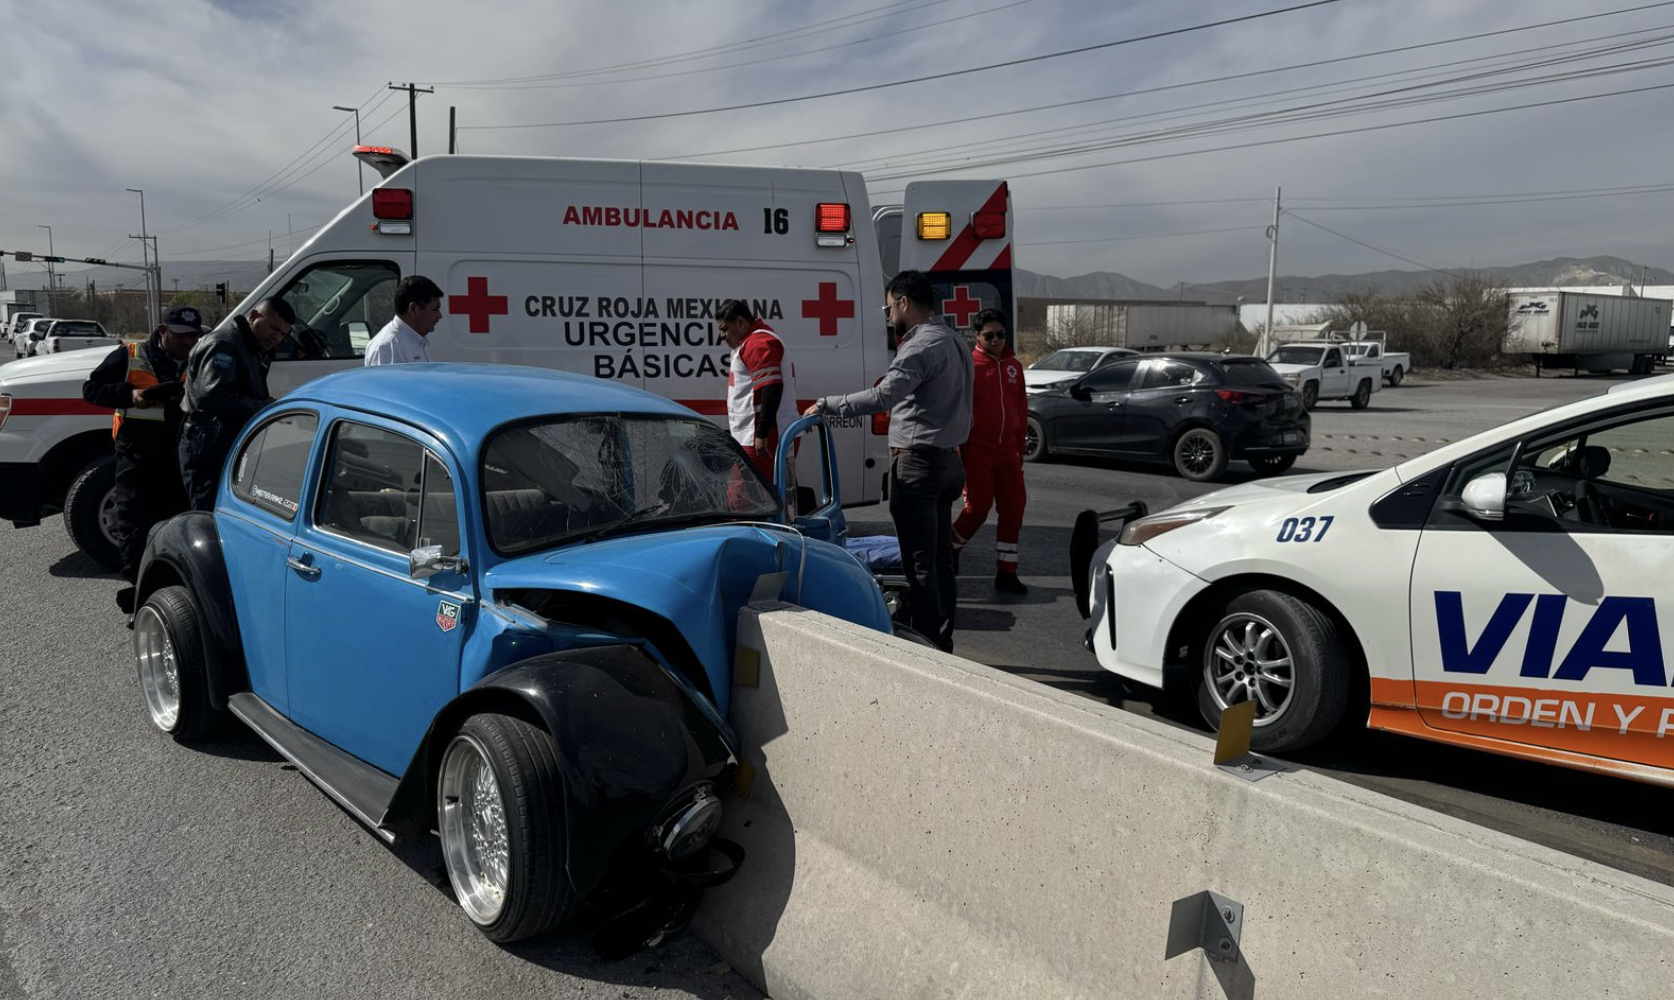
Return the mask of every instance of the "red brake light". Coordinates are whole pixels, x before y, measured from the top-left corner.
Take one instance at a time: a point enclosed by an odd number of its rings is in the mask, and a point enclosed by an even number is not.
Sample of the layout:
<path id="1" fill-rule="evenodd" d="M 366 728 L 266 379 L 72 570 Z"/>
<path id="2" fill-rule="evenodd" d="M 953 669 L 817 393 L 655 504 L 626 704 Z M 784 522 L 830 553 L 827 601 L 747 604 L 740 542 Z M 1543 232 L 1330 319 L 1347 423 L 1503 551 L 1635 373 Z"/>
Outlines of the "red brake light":
<path id="1" fill-rule="evenodd" d="M 1267 398 L 1265 394 L 1229 389 L 1216 390 L 1217 396 L 1224 401 L 1236 404 L 1254 404 L 1264 402 Z"/>
<path id="2" fill-rule="evenodd" d="M 846 203 L 819 203 L 816 212 L 816 231 L 822 233 L 847 233 L 850 228 L 850 206 Z"/>
<path id="3" fill-rule="evenodd" d="M 373 193 L 372 205 L 375 218 L 394 220 L 411 220 L 413 216 L 413 198 L 412 191 L 408 189 L 376 188 Z"/>
<path id="4" fill-rule="evenodd" d="M 394 153 L 393 147 L 381 146 L 359 145 L 354 148 L 353 153 L 383 154 L 386 155 Z"/>
<path id="5" fill-rule="evenodd" d="M 972 233 L 978 239 L 989 239 L 1004 238 L 1006 230 L 1006 216 L 1004 210 L 998 211 L 979 211 L 974 213 L 972 219 Z"/>
<path id="6" fill-rule="evenodd" d="M 0 394 L 0 428 L 2 428 L 11 408 L 12 402 L 12 397 L 8 394 Z"/>

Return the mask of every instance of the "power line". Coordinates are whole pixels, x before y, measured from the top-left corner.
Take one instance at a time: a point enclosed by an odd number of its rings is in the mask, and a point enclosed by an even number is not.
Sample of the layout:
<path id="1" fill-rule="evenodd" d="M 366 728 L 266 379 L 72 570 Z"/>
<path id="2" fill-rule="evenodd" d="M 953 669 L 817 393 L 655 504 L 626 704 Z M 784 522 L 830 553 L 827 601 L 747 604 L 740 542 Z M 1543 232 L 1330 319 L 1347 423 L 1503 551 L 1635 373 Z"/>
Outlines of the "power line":
<path id="1" fill-rule="evenodd" d="M 790 142 L 664 157 L 659 159 L 693 159 L 858 139 L 930 129 L 1144 95 L 1240 80 L 1303 69 L 1313 70 L 1320 67 L 1472 41 L 1632 13 L 1674 5 L 1674 0 L 1663 0 L 1654 3 L 1628 8 L 1406 45 L 1216 77 L 1011 110 L 923 123 L 907 126 Z M 1642 29 L 1622 34 L 1636 34 L 1657 29 Z"/>
<path id="2" fill-rule="evenodd" d="M 1085 244 L 1099 244 L 1138 240 L 1144 240 L 1257 231 L 1265 231 L 1266 226 L 1256 225 L 1201 230 L 1155 233 L 1091 239 L 1058 240 L 1040 241 L 1016 240 L 1018 246 L 1039 246 Z"/>
<path id="3" fill-rule="evenodd" d="M 652 75 L 576 82 L 514 83 L 495 85 L 455 85 L 468 89 L 491 90 L 537 90 L 616 85 L 667 79 L 678 77 L 730 71 L 746 68 L 753 71 L 766 64 L 811 56 L 875 42 L 881 38 L 917 32 L 1029 4 L 1037 0 L 1012 0 L 1001 5 L 895 30 L 888 36 L 869 36 L 833 45 L 774 56 L 755 58 L 745 68 L 731 64 Z M 706 55 L 715 56 L 717 52 L 711 51 Z"/>
<path id="4" fill-rule="evenodd" d="M 819 22 L 758 37 L 651 59 L 553 74 L 495 79 L 455 81 L 421 80 L 434 86 L 473 87 L 565 79 L 659 66 L 714 57 L 761 46 L 800 35 L 822 33 L 835 27 L 850 27 L 854 25 L 837 25 L 842 21 L 861 23 L 945 3 L 950 0 L 903 0 L 896 2 Z"/>
<path id="5" fill-rule="evenodd" d="M 1323 138 L 1365 133 L 1437 122 L 1459 120 L 1524 110 L 1562 105 L 1613 97 L 1666 90 L 1674 87 L 1671 83 L 1601 93 L 1456 114 L 1337 130 L 1266 140 L 1255 140 L 1237 144 L 1156 154 L 1147 156 L 1028 172 L 1010 172 L 1007 179 L 1013 180 L 1170 159 L 1216 152 L 1239 150 Z M 920 170 L 878 175 L 870 179 L 880 181 L 899 180 L 942 171 Z M 996 164 L 984 163 L 955 170 L 973 169 Z"/>
<path id="6" fill-rule="evenodd" d="M 1457 278 L 1463 278 L 1463 276 L 1441 268 L 1437 268 L 1422 262 L 1373 245 L 1348 235 L 1314 222 L 1292 211 L 1285 211 L 1287 216 L 1319 230 L 1383 255 L 1415 265 L 1428 271 L 1444 274 Z"/>
<path id="7" fill-rule="evenodd" d="M 1185 34 L 1340 3 L 1345 0 L 1311 0 L 1289 7 L 1168 30 L 1050 53 L 924 76 L 821 93 L 711 108 L 644 115 L 562 122 L 470 126 L 460 129 L 481 130 L 524 129 L 624 123 L 686 117 L 789 104 L 872 91 L 986 72 Z"/>

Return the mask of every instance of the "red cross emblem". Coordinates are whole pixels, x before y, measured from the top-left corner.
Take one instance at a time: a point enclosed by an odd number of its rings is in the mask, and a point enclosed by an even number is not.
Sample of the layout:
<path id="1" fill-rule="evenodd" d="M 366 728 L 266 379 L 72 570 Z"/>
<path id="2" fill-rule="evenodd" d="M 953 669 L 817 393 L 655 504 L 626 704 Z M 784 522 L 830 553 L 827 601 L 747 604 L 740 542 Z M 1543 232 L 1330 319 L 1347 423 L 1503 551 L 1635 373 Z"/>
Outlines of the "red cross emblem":
<path id="1" fill-rule="evenodd" d="M 942 300 L 942 313 L 951 318 L 955 329 L 963 329 L 969 325 L 972 317 L 983 308 L 981 298 L 970 298 L 970 288 L 966 285 L 959 285 L 954 287 L 954 298 Z"/>
<path id="2" fill-rule="evenodd" d="M 475 334 L 485 334 L 490 332 L 490 317 L 509 313 L 508 297 L 504 296 L 492 296 L 488 294 L 488 283 L 486 277 L 469 277 L 467 281 L 468 291 L 466 295 L 449 295 L 447 308 L 450 314 L 467 316 L 469 320 L 468 332 Z"/>
<path id="3" fill-rule="evenodd" d="M 815 318 L 819 319 L 819 336 L 837 336 L 837 321 L 842 318 L 853 318 L 855 314 L 855 302 L 851 300 L 838 300 L 837 295 L 837 284 L 833 282 L 819 282 L 818 298 L 802 301 L 802 317 L 806 319 Z"/>

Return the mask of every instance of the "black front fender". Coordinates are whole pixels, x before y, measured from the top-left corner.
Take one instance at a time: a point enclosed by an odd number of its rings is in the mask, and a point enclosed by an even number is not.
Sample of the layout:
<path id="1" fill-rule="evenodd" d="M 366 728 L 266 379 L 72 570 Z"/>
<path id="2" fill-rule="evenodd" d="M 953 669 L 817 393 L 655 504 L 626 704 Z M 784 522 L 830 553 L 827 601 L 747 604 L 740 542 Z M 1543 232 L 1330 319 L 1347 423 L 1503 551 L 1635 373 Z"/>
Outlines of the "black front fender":
<path id="1" fill-rule="evenodd" d="M 553 652 L 516 663 L 485 678 L 437 714 L 402 778 L 380 826 L 405 834 L 430 828 L 434 821 L 434 791 L 441 757 L 451 737 L 469 716 L 489 712 L 518 716 L 543 727 L 553 738 L 564 789 L 562 804 L 568 854 L 566 869 L 578 894 L 591 893 L 620 857 L 644 851 L 644 833 L 679 794 L 701 780 L 713 782 L 720 793 L 730 788 L 736 769 L 736 751 L 713 717 L 694 702 L 688 687 L 673 680 L 666 667 L 637 646 L 625 644 Z"/>
<path id="2" fill-rule="evenodd" d="M 193 601 L 204 640 L 208 692 L 212 706 L 225 710 L 228 696 L 250 688 L 236 613 L 221 542 L 212 513 L 190 510 L 157 525 L 149 537 L 139 568 L 134 605 L 136 611 L 157 589 L 178 584 L 186 587 Z"/>

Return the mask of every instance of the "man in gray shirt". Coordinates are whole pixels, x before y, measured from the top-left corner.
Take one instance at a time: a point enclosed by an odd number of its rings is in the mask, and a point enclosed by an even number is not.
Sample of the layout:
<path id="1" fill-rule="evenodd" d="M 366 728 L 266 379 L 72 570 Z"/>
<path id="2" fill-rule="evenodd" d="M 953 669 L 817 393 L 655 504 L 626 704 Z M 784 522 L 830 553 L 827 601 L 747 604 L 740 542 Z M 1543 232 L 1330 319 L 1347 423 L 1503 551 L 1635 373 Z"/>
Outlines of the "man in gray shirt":
<path id="1" fill-rule="evenodd" d="M 952 504 L 960 500 L 965 474 L 957 449 L 965 444 L 971 425 L 974 372 L 969 345 L 940 319 L 931 282 L 922 271 L 902 271 L 888 284 L 884 312 L 894 329 L 908 331 L 888 371 L 876 387 L 849 394 L 818 399 L 806 410 L 848 417 L 890 411 L 889 442 L 892 454 L 889 506 L 901 546 L 903 569 L 909 583 L 908 606 L 910 625 L 945 651 L 951 652 L 956 589 L 952 540 Z"/>

